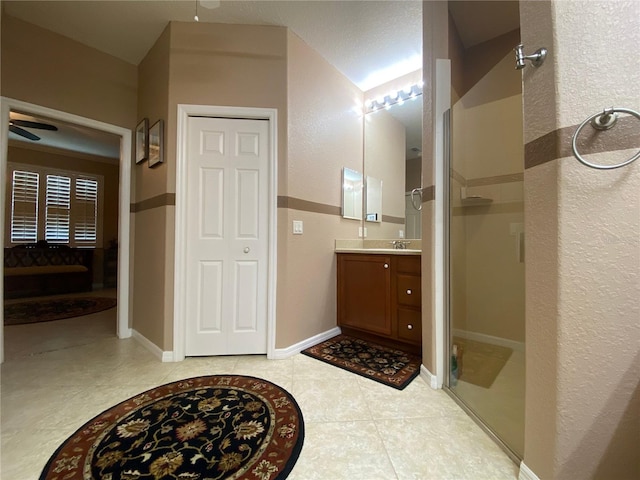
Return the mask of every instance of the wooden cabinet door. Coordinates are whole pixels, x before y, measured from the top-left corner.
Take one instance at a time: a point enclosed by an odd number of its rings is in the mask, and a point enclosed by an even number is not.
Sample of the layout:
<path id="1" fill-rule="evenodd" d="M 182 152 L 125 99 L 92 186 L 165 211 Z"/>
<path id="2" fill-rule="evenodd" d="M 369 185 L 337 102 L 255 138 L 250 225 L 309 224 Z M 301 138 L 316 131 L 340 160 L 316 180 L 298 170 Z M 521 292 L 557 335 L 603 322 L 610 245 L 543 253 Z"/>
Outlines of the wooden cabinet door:
<path id="1" fill-rule="evenodd" d="M 391 310 L 391 258 L 383 255 L 338 254 L 338 290 L 337 294 L 338 312 L 338 325 L 351 327 L 377 334 L 388 336 L 392 334 Z"/>

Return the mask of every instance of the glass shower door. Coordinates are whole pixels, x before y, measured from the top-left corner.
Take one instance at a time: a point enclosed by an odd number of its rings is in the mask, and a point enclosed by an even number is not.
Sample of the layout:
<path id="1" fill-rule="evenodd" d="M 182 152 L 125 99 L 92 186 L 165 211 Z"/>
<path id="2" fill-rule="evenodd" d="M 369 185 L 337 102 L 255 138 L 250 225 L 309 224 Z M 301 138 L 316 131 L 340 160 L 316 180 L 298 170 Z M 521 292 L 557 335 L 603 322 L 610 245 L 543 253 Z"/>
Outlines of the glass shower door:
<path id="1" fill-rule="evenodd" d="M 452 105 L 449 122 L 448 229 L 448 314 L 449 374 L 445 382 L 456 400 L 460 403 L 486 427 L 518 458 L 522 458 L 524 450 L 525 324 L 524 319 L 524 236 L 522 106 L 520 75 L 513 67 L 512 53 L 510 45 L 507 54 L 485 67 L 486 73 L 473 85 L 458 90 L 452 85 Z"/>

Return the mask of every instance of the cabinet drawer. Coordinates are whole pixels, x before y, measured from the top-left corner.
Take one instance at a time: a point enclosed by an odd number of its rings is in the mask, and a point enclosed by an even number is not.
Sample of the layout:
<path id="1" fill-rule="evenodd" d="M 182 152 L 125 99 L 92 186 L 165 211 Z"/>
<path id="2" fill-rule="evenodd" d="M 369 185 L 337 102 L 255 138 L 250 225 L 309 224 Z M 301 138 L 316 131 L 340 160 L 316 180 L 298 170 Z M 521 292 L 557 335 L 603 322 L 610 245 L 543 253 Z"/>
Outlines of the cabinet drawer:
<path id="1" fill-rule="evenodd" d="M 421 306 L 421 277 L 397 274 L 397 304 L 419 307 Z"/>
<path id="2" fill-rule="evenodd" d="M 399 307 L 397 310 L 398 322 L 398 330 L 397 335 L 400 340 L 407 341 L 418 344 L 421 344 L 421 311 L 417 310 Z"/>
<path id="3" fill-rule="evenodd" d="M 421 257 L 412 255 L 398 255 L 394 257 L 394 259 L 397 273 L 401 273 L 419 275 L 421 274 Z"/>

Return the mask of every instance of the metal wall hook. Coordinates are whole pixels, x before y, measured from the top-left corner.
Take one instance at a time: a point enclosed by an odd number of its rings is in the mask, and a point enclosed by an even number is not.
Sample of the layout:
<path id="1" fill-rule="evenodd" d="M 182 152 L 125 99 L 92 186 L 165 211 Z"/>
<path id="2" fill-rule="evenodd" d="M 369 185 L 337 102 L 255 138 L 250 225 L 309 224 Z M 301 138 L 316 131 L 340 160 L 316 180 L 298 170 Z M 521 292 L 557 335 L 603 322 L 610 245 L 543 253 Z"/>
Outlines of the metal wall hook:
<path id="1" fill-rule="evenodd" d="M 525 60 L 529 60 L 534 67 L 538 67 L 542 65 L 546 57 L 547 53 L 547 49 L 543 47 L 539 49 L 533 54 L 529 55 L 524 55 L 523 44 L 518 44 L 515 48 L 516 67 L 515 68 L 519 70 L 524 68 L 526 65 Z"/>

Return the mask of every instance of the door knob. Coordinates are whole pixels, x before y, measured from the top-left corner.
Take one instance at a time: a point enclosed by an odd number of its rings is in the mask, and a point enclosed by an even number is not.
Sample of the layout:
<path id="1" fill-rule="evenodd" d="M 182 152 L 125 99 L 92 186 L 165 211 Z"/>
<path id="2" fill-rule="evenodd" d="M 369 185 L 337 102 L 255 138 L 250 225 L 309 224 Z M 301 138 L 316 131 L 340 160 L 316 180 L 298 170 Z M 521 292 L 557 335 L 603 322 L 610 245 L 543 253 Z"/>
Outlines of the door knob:
<path id="1" fill-rule="evenodd" d="M 250 248 L 249 247 L 245 247 L 243 251 L 245 252 L 243 253 L 248 253 L 250 252 Z"/>

